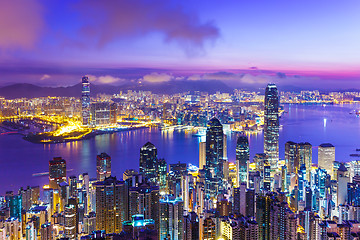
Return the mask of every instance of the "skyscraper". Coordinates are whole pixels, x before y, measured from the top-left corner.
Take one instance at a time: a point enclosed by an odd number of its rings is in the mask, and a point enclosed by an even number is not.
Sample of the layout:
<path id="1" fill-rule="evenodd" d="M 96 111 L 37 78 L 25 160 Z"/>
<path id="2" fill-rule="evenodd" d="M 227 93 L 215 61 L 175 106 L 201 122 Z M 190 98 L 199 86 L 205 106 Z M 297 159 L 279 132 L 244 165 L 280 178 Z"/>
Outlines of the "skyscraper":
<path id="1" fill-rule="evenodd" d="M 111 174 L 111 158 L 108 154 L 104 153 L 99 154 L 101 155 L 97 155 L 97 180 L 100 181 L 104 181 L 107 176 L 108 178 Z"/>
<path id="2" fill-rule="evenodd" d="M 81 100 L 82 104 L 82 122 L 84 126 L 88 126 L 90 123 L 90 85 L 89 80 L 87 76 L 84 76 L 82 79 L 82 96 Z"/>
<path id="3" fill-rule="evenodd" d="M 75 239 L 77 234 L 78 223 L 77 218 L 77 200 L 73 198 L 71 199 L 69 199 L 69 205 L 68 203 L 65 207 L 65 236 L 70 239 Z"/>
<path id="4" fill-rule="evenodd" d="M 159 201 L 160 197 L 159 188 L 158 186 L 150 186 L 148 183 L 140 181 L 136 183 L 132 182 L 132 187 L 129 188 L 129 216 L 138 214 L 142 214 L 147 219 L 153 219 L 158 231 L 160 219 Z"/>
<path id="5" fill-rule="evenodd" d="M 214 117 L 209 122 L 207 127 L 206 138 L 206 173 L 207 171 L 206 177 L 207 181 L 206 182 L 206 195 L 209 197 L 216 197 L 218 190 L 220 190 L 222 186 L 223 172 L 223 166 L 222 162 L 223 158 L 223 146 L 224 148 L 223 140 L 224 138 L 223 127 L 219 120 Z"/>
<path id="6" fill-rule="evenodd" d="M 264 119 L 264 153 L 268 155 L 268 159 L 271 167 L 273 170 L 277 168 L 279 157 L 279 111 L 278 113 L 279 105 L 279 99 L 278 92 L 277 88 L 275 84 L 268 84 L 265 93 Z"/>
<path id="7" fill-rule="evenodd" d="M 298 146 L 297 143 L 290 141 L 289 141 L 285 143 L 285 160 L 287 168 L 287 170 L 289 174 L 294 173 L 296 173 L 299 168 Z"/>
<path id="8" fill-rule="evenodd" d="M 110 103 L 108 102 L 96 102 L 90 104 L 90 125 L 93 126 L 105 126 L 110 124 Z"/>
<path id="9" fill-rule="evenodd" d="M 156 183 L 157 174 L 156 170 L 157 160 L 157 149 L 152 143 L 148 142 L 140 149 L 140 155 L 139 172 L 144 175 L 144 177 L 148 179 L 150 183 Z"/>
<path id="10" fill-rule="evenodd" d="M 123 181 L 117 180 L 116 177 L 112 177 L 110 176 L 103 181 L 97 182 L 92 185 L 96 187 L 96 230 L 104 230 L 108 233 L 120 233 L 122 230 L 122 223 L 128 219 L 128 189 L 127 184 Z"/>
<path id="11" fill-rule="evenodd" d="M 170 235 L 172 240 L 181 240 L 184 238 L 183 221 L 184 223 L 183 210 L 184 210 L 183 206 L 183 202 L 179 199 L 174 199 L 167 198 L 160 200 L 160 239 L 165 239 Z"/>
<path id="12" fill-rule="evenodd" d="M 200 142 L 199 145 L 199 169 L 203 169 L 206 163 L 206 142 Z"/>
<path id="13" fill-rule="evenodd" d="M 335 159 L 335 148 L 332 144 L 328 143 L 323 143 L 325 144 L 321 144 L 318 149 L 318 167 L 326 170 L 328 175 L 330 175 L 332 179 L 334 178 L 333 174 L 333 170 Z"/>
<path id="14" fill-rule="evenodd" d="M 236 153 L 236 165 L 238 173 L 237 176 L 237 182 L 239 188 L 241 182 L 246 182 L 247 180 L 247 164 L 249 160 L 249 147 L 248 138 L 245 136 L 239 136 L 237 140 Z"/>
<path id="15" fill-rule="evenodd" d="M 306 142 L 303 142 L 298 144 L 298 151 L 299 161 L 299 165 L 305 164 L 306 170 L 306 180 L 310 183 L 312 164 L 312 146 L 310 143 Z"/>
<path id="16" fill-rule="evenodd" d="M 52 161 L 51 159 L 49 162 L 49 184 L 50 188 L 57 189 L 59 188 L 59 183 L 66 181 L 66 161 L 60 157 L 54 157 Z"/>

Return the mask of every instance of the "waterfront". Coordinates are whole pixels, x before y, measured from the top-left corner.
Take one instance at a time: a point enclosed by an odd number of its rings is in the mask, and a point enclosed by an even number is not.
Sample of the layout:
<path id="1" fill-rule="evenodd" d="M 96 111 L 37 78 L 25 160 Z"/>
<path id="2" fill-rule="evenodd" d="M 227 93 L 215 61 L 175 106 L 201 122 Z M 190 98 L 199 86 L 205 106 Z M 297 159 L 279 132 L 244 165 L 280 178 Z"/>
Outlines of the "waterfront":
<path id="1" fill-rule="evenodd" d="M 0 194 L 4 194 L 6 190 L 16 190 L 20 187 L 42 185 L 48 182 L 47 176 L 33 177 L 32 174 L 46 172 L 48 171 L 48 161 L 54 157 L 61 156 L 67 161 L 67 168 L 69 169 L 68 176 L 88 172 L 91 177 L 95 177 L 96 165 L 96 155 L 102 152 L 108 153 L 112 158 L 112 174 L 121 178 L 123 171 L 129 168 L 138 168 L 139 148 L 148 141 L 152 142 L 158 149 L 158 157 L 165 158 L 168 163 L 175 163 L 179 161 L 198 165 L 198 146 L 199 138 L 185 132 L 169 131 L 161 132 L 154 128 L 149 129 L 140 129 L 109 134 L 99 135 L 94 138 L 81 141 L 47 145 L 31 143 L 21 139 L 20 135 L 0 135 L 0 168 L 3 169 L 0 179 L 1 183 Z M 348 155 L 354 153 L 356 148 L 360 148 L 360 119 L 354 114 L 349 114 L 352 110 L 360 108 L 358 104 L 346 105 L 285 105 L 285 114 L 281 117 L 280 144 L 280 157 L 284 158 L 284 143 L 290 140 L 295 142 L 308 141 L 314 146 L 327 142 L 332 143 L 336 148 L 336 161 L 348 161 L 357 159 Z M 262 133 L 249 136 L 251 159 L 255 153 L 263 152 L 263 136 Z M 236 133 L 228 137 L 228 156 L 230 161 L 235 161 Z M 313 161 L 317 163 L 317 148 L 313 147 Z"/>

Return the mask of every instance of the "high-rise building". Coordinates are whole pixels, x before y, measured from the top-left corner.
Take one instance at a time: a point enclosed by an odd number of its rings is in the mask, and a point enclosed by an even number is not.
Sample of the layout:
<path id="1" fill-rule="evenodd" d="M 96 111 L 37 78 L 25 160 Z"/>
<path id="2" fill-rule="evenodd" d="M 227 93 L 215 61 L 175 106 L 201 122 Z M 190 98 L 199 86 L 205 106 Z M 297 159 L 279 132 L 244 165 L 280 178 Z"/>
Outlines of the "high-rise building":
<path id="1" fill-rule="evenodd" d="M 30 209 L 30 207 L 34 204 L 39 204 L 40 190 L 39 186 L 31 187 L 29 186 L 25 189 L 20 188 L 19 194 L 21 194 L 22 198 L 22 206 L 26 211 Z"/>
<path id="2" fill-rule="evenodd" d="M 70 239 L 75 239 L 77 235 L 78 223 L 77 218 L 78 214 L 77 207 L 77 200 L 75 199 L 69 199 L 69 203 L 65 206 L 64 210 L 65 218 L 65 237 L 66 237 Z"/>
<path id="3" fill-rule="evenodd" d="M 309 183 L 311 179 L 312 160 L 312 146 L 310 143 L 306 142 L 302 142 L 298 144 L 298 150 L 299 164 L 300 166 L 304 164 L 305 164 L 306 170 L 306 179 Z"/>
<path id="4" fill-rule="evenodd" d="M 265 91 L 264 122 L 264 153 L 268 155 L 268 159 L 272 170 L 277 168 L 279 157 L 279 99 L 278 92 L 277 88 L 275 84 L 268 84 Z"/>
<path id="5" fill-rule="evenodd" d="M 206 142 L 200 142 L 199 145 L 199 169 L 203 169 L 205 167 L 206 163 Z"/>
<path id="6" fill-rule="evenodd" d="M 213 220 L 209 216 L 209 218 L 204 219 L 203 225 L 202 230 L 203 228 L 203 232 L 202 234 L 203 238 L 201 239 L 211 240 L 215 240 L 216 234 L 216 226 Z"/>
<path id="7" fill-rule="evenodd" d="M 335 158 L 335 148 L 332 144 L 328 143 L 323 143 L 325 144 L 321 144 L 318 149 L 318 167 L 326 170 L 328 175 L 330 175 L 332 179 L 334 178 L 333 174 Z"/>
<path id="8" fill-rule="evenodd" d="M 140 149 L 140 157 L 139 172 L 144 175 L 145 179 L 146 177 L 150 183 L 156 183 L 157 174 L 156 170 L 157 160 L 158 162 L 157 155 L 157 149 L 152 143 L 148 142 Z"/>
<path id="9" fill-rule="evenodd" d="M 258 239 L 263 240 L 270 240 L 271 238 L 271 224 L 276 224 L 271 222 L 271 213 L 272 209 L 271 207 L 274 201 L 272 196 L 268 195 L 259 195 L 256 200 L 256 220 L 258 224 L 259 228 L 258 235 Z"/>
<path id="10" fill-rule="evenodd" d="M 212 118 L 209 122 L 207 127 L 206 138 L 206 163 L 205 167 L 206 171 L 206 193 L 207 197 L 216 197 L 219 191 L 222 187 L 223 171 L 223 138 L 224 140 L 223 126 L 217 118 Z"/>
<path id="11" fill-rule="evenodd" d="M 91 103 L 90 106 L 90 122 L 91 126 L 105 126 L 110 124 L 110 103 L 108 102 L 97 102 L 95 103 Z"/>
<path id="12" fill-rule="evenodd" d="M 160 239 L 166 239 L 170 234 L 170 239 L 176 240 L 180 240 L 184 239 L 184 233 L 183 224 L 184 220 L 183 213 L 184 209 L 183 208 L 183 201 L 180 199 L 165 198 L 160 200 Z"/>
<path id="13" fill-rule="evenodd" d="M 194 212 L 190 212 L 188 215 L 184 216 L 184 240 L 195 240 L 199 239 L 199 222 L 197 214 Z"/>
<path id="14" fill-rule="evenodd" d="M 97 155 L 97 180 L 99 181 L 103 181 L 106 179 L 104 178 L 110 177 L 111 173 L 111 158 L 108 154 L 104 153 L 99 154 L 101 155 Z"/>
<path id="15" fill-rule="evenodd" d="M 132 180 L 131 187 L 129 187 L 129 216 L 140 214 L 143 215 L 147 219 L 153 219 L 157 228 L 159 227 L 160 216 L 159 203 L 160 196 L 159 187 L 151 185 L 148 183 L 143 181 L 141 174 L 139 178 L 133 176 Z"/>
<path id="16" fill-rule="evenodd" d="M 103 230 L 107 233 L 120 233 L 122 230 L 122 223 L 128 219 L 128 189 L 127 184 L 123 181 L 117 180 L 116 177 L 111 177 L 111 176 L 102 181 L 100 181 L 93 184 L 96 189 L 96 230 Z"/>
<path id="17" fill-rule="evenodd" d="M 14 195 L 13 191 L 7 191 L 6 194 L 5 198 L 7 206 L 9 207 L 10 212 L 10 216 L 11 218 L 15 218 L 19 221 L 23 220 L 22 219 L 22 215 L 21 213 L 22 207 L 22 198 L 20 194 L 16 195 Z"/>
<path id="18" fill-rule="evenodd" d="M 166 190 L 167 184 L 166 180 L 167 174 L 167 164 L 165 160 L 166 159 L 158 159 L 157 164 L 156 162 L 157 178 L 157 183 L 159 186 L 160 191 L 163 192 Z"/>
<path id="19" fill-rule="evenodd" d="M 289 141 L 285 143 L 285 162 L 287 167 L 287 171 L 289 174 L 296 173 L 299 168 L 298 146 L 298 144 L 294 142 L 290 141 Z"/>
<path id="20" fill-rule="evenodd" d="M 236 151 L 236 168 L 238 172 L 237 177 L 237 187 L 238 185 L 239 187 L 242 182 L 247 182 L 247 166 L 249 159 L 249 147 L 248 138 L 245 136 L 239 136 L 237 140 Z"/>
<path id="21" fill-rule="evenodd" d="M 81 100 L 82 106 L 82 122 L 84 126 L 86 126 L 90 125 L 90 85 L 89 80 L 87 76 L 84 76 L 82 79 L 82 96 Z"/>
<path id="22" fill-rule="evenodd" d="M 51 159 L 49 162 L 49 184 L 50 188 L 57 189 L 59 188 L 59 183 L 66 181 L 66 161 L 60 157 L 54 157 L 52 161 Z"/>
<path id="23" fill-rule="evenodd" d="M 110 124 L 116 124 L 117 122 L 117 104 L 115 103 L 111 103 L 110 106 Z"/>
<path id="24" fill-rule="evenodd" d="M 76 198 L 77 196 L 77 180 L 76 176 L 70 176 L 69 179 L 69 196 L 72 197 Z"/>

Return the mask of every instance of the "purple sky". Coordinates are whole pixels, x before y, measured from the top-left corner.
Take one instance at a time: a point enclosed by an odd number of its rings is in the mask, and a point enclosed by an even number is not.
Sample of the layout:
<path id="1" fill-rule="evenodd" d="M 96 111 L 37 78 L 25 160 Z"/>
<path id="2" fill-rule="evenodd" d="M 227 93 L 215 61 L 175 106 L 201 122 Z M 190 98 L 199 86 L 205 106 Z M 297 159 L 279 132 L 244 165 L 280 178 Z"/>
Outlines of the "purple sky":
<path id="1" fill-rule="evenodd" d="M 356 0 L 341 1 L 335 0 L 295 0 L 215 1 L 201 0 L 192 1 L 146 0 L 103 0 L 52 1 L 40 0 L 12 0 L 2 1 L 0 11 L 0 85 L 18 82 L 25 82 L 51 86 L 60 85 L 71 85 L 79 82 L 82 75 L 89 74 L 94 82 L 100 83 L 119 84 L 131 80 L 155 82 L 182 79 L 218 79 L 235 86 L 264 84 L 270 81 L 283 85 L 290 85 L 313 88 L 360 88 L 360 1 Z"/>

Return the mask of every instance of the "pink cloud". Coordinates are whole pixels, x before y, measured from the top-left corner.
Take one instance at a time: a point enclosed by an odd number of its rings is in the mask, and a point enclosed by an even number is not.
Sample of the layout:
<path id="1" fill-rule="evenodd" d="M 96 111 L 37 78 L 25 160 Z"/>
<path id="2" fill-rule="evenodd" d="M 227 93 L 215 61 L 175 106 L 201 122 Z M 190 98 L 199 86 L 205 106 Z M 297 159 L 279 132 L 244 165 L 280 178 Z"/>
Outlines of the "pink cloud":
<path id="1" fill-rule="evenodd" d="M 18 48 L 18 47 L 26 49 L 32 48 L 38 39 L 44 25 L 42 11 L 43 11 L 42 7 L 37 0 L 28 0 L 24 1 L 20 0 L 12 0 L 10 1 L 1 1 L 0 14 L 0 48 Z"/>
<path id="2" fill-rule="evenodd" d="M 85 36 L 94 38 L 99 46 L 103 46 L 110 42 L 123 37 L 143 36 L 152 32 L 157 32 L 163 34 L 165 42 L 176 42 L 188 52 L 203 48 L 205 41 L 210 40 L 216 40 L 219 36 L 219 29 L 211 22 L 202 23 L 196 14 L 189 13 L 179 6 L 174 6 L 170 1 L 162 0 L 134 0 L 128 1 L 110 0 L 106 1 L 90 0 L 82 0 L 78 6 L 78 8 L 82 14 L 82 18 L 86 23 L 82 31 Z"/>

